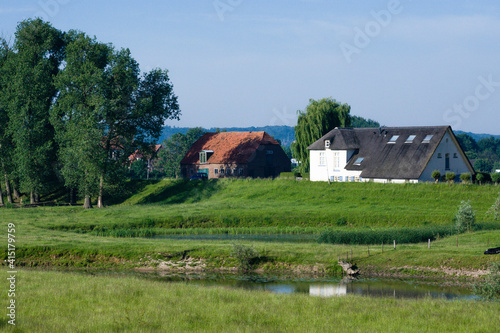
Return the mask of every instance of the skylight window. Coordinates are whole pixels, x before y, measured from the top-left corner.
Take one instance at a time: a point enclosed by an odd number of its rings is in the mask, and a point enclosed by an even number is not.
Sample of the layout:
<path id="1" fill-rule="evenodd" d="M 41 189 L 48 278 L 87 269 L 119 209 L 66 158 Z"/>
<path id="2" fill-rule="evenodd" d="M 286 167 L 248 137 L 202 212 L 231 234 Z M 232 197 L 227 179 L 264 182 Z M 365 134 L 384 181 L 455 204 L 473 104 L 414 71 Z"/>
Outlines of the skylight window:
<path id="1" fill-rule="evenodd" d="M 396 142 L 399 137 L 399 135 L 393 135 L 389 141 L 387 142 L 392 144 L 396 143 Z"/>
<path id="2" fill-rule="evenodd" d="M 406 143 L 413 143 L 413 142 L 416 137 L 416 135 L 410 135 L 405 142 Z"/>
<path id="3" fill-rule="evenodd" d="M 430 143 L 431 138 L 432 140 L 433 135 L 427 135 L 422 142 L 423 143 Z"/>
<path id="4" fill-rule="evenodd" d="M 359 159 L 358 157 L 354 163 L 354 165 L 361 165 L 361 163 L 362 163 L 364 159 L 363 157 L 359 157 Z"/>

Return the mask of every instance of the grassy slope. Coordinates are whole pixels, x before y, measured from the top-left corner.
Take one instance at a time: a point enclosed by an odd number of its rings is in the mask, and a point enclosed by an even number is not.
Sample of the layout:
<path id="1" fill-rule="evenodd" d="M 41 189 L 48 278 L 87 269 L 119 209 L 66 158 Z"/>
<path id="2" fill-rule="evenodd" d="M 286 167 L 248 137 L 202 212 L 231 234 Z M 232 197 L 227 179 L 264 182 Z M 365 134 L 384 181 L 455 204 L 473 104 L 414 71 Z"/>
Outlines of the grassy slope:
<path id="1" fill-rule="evenodd" d="M 496 332 L 500 324 L 500 303 L 490 303 L 474 301 L 449 301 L 428 299 L 412 300 L 381 299 L 352 296 L 336 298 L 322 298 L 305 295 L 276 295 L 271 293 L 221 288 L 198 288 L 194 286 L 146 280 L 132 277 L 121 278 L 50 272 L 20 271 L 16 282 L 19 291 L 16 296 L 17 312 L 17 327 L 20 331 L 41 332 L 207 332 L 415 332 Z M 7 316 L 0 317 L 0 330 L 8 331 Z M 2 278 L 0 285 L 2 290 L 8 289 L 7 280 Z M 4 299 L 1 306 L 7 306 Z"/>
<path id="2" fill-rule="evenodd" d="M 120 205 L 100 210 L 84 210 L 80 207 L 58 207 L 30 209 L 0 209 L 2 228 L 9 222 L 15 222 L 18 251 L 17 259 L 27 265 L 94 266 L 130 267 L 146 256 L 161 258 L 158 253 L 171 254 L 194 249 L 189 256 L 204 258 L 212 265 L 232 266 L 236 262 L 230 257 L 233 241 L 199 241 L 98 237 L 92 234 L 71 232 L 64 229 L 110 226 L 117 223 L 131 229 L 148 222 L 201 227 L 236 226 L 318 226 L 332 225 L 340 217 L 344 217 L 355 227 L 419 226 L 427 223 L 442 224 L 450 222 L 460 201 L 469 198 L 477 212 L 479 221 L 484 221 L 486 211 L 497 196 L 498 186 L 476 186 L 421 184 L 367 184 L 353 183 L 333 184 L 302 182 L 283 180 L 230 180 L 202 182 L 165 181 L 152 182 Z M 249 242 L 241 242 L 254 247 L 272 260 L 264 264 L 272 268 L 278 263 L 297 265 L 321 265 L 328 267 L 353 248 L 356 261 L 363 267 L 375 265 L 381 269 L 415 265 L 421 266 L 483 269 L 498 256 L 482 256 L 485 247 L 500 244 L 500 231 L 484 231 L 484 232 L 459 236 L 460 248 L 456 248 L 454 239 L 444 239 L 434 243 L 431 251 L 426 251 L 426 244 L 404 245 L 391 252 L 387 248 L 382 255 L 380 247 L 372 247 L 369 259 L 366 246 L 338 246 L 310 243 L 305 244 Z"/>

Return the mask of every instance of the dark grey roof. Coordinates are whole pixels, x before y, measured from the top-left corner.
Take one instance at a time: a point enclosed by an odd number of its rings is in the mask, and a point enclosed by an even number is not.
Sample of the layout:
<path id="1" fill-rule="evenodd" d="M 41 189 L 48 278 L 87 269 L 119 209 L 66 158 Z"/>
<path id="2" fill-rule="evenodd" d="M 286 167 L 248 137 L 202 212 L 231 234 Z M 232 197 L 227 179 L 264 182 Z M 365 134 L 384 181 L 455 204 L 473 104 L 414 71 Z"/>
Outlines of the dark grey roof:
<path id="1" fill-rule="evenodd" d="M 444 135 L 449 130 L 453 138 L 454 134 L 449 126 L 439 126 L 435 127 L 393 127 L 371 128 L 335 128 L 307 148 L 311 150 L 325 150 L 324 140 L 331 140 L 330 150 L 356 150 L 346 166 L 346 170 L 362 170 L 361 177 L 366 178 L 401 179 L 417 179 L 421 175 Z M 395 134 L 399 136 L 395 143 L 388 143 Z M 359 156 L 364 159 L 359 165 L 354 165 Z M 411 135 L 416 136 L 411 143 L 405 143 Z M 422 143 L 428 135 L 433 135 L 428 143 Z"/>

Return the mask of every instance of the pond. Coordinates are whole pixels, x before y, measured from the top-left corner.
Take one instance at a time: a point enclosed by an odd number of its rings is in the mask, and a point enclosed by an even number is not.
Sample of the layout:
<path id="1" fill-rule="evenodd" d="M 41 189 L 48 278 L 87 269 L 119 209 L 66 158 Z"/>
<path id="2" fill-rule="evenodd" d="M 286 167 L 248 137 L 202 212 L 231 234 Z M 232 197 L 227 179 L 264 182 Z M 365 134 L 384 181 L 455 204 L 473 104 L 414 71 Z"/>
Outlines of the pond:
<path id="1" fill-rule="evenodd" d="M 319 279 L 276 276 L 269 276 L 257 274 L 246 275 L 232 274 L 184 274 L 161 272 L 107 273 L 102 274 L 130 274 L 167 283 L 183 283 L 205 287 L 221 287 L 269 292 L 279 294 L 291 294 L 295 293 L 306 294 L 315 297 L 339 297 L 351 294 L 373 297 L 384 297 L 413 299 L 424 298 L 437 298 L 451 300 L 463 299 L 468 300 L 480 299 L 468 288 L 457 286 L 448 286 L 443 283 L 415 280 L 370 278 L 353 280 L 335 278 L 323 278 Z"/>

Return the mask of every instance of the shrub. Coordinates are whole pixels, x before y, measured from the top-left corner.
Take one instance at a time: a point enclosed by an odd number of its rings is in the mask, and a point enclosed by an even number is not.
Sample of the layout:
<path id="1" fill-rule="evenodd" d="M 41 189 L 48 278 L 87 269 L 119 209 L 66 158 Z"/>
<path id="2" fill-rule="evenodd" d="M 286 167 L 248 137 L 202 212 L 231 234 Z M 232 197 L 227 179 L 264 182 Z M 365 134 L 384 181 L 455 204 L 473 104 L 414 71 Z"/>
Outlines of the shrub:
<path id="1" fill-rule="evenodd" d="M 456 176 L 457 175 L 453 172 L 447 172 L 445 176 L 447 181 L 450 183 L 453 183 Z"/>
<path id="2" fill-rule="evenodd" d="M 475 213 L 471 206 L 470 201 L 462 201 L 455 216 L 455 225 L 458 232 L 470 231 L 475 225 Z"/>
<path id="3" fill-rule="evenodd" d="M 496 200 L 495 202 L 488 211 L 487 214 L 488 214 L 492 215 L 494 220 L 500 219 L 500 195 Z"/>
<path id="4" fill-rule="evenodd" d="M 255 249 L 239 244 L 233 244 L 233 249 L 232 256 L 237 260 L 238 264 L 238 268 L 244 271 L 250 270 L 254 261 L 258 258 L 259 254 Z"/>
<path id="5" fill-rule="evenodd" d="M 485 173 L 479 172 L 481 173 L 477 173 L 476 178 L 479 184 L 483 184 L 488 182 L 491 181 L 491 178 L 489 173 Z"/>
<path id="6" fill-rule="evenodd" d="M 494 182 L 497 186 L 500 182 L 500 174 L 499 172 L 495 172 L 490 175 L 491 177 L 492 182 Z"/>
<path id="7" fill-rule="evenodd" d="M 475 293 L 480 296 L 486 299 L 491 300 L 500 300 L 500 262 L 493 262 L 490 266 L 490 272 L 482 283 L 476 283 L 473 287 Z"/>
<path id="8" fill-rule="evenodd" d="M 471 174 L 469 173 L 464 173 L 460 175 L 460 178 L 462 182 L 468 184 L 466 183 L 470 183 L 471 179 Z"/>
<path id="9" fill-rule="evenodd" d="M 441 174 L 439 170 L 434 170 L 431 175 L 431 176 L 435 181 L 436 183 L 440 181 L 439 180 L 441 176 Z"/>

